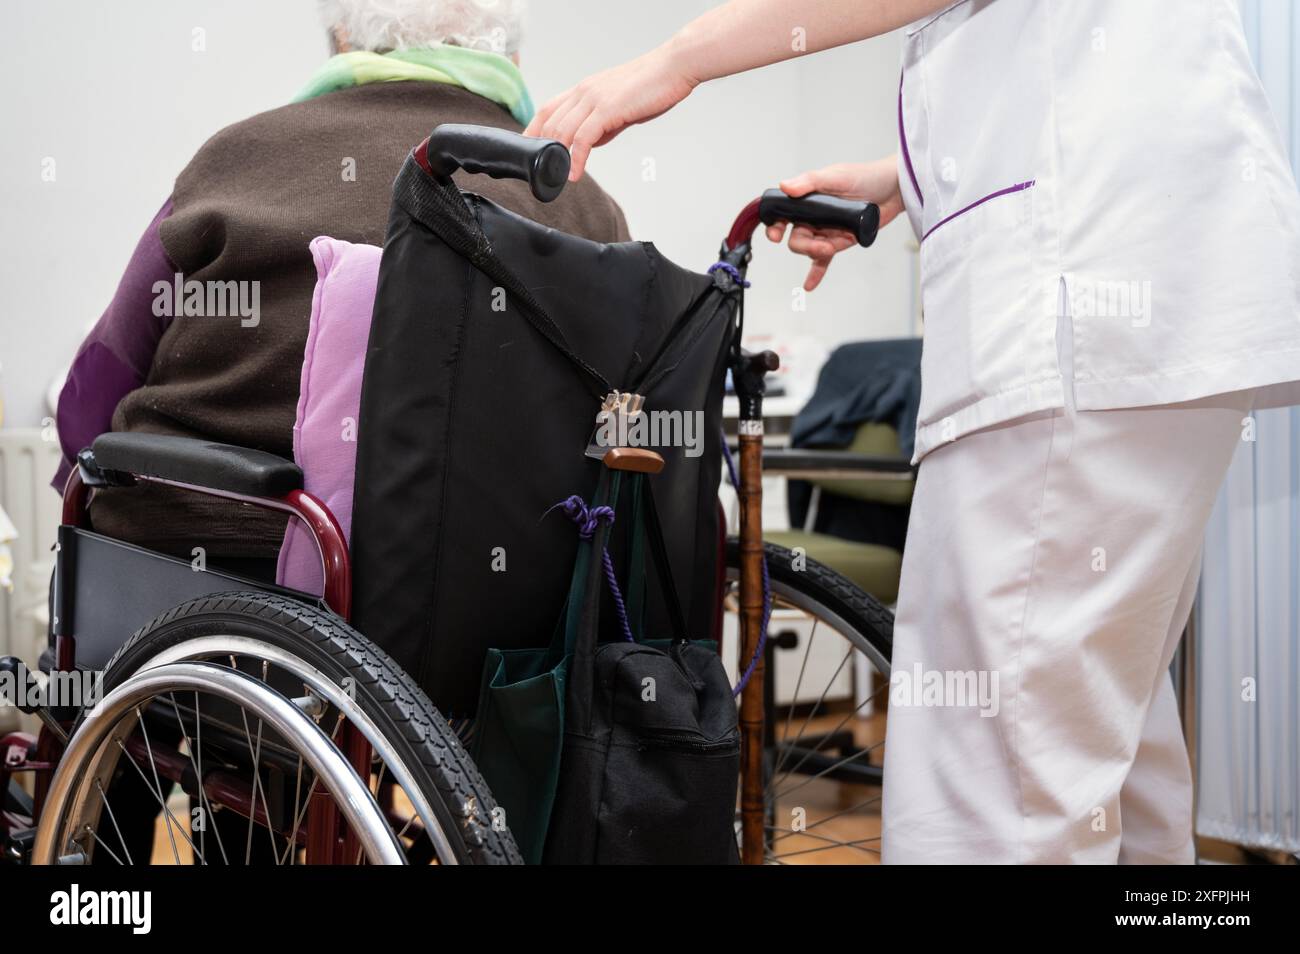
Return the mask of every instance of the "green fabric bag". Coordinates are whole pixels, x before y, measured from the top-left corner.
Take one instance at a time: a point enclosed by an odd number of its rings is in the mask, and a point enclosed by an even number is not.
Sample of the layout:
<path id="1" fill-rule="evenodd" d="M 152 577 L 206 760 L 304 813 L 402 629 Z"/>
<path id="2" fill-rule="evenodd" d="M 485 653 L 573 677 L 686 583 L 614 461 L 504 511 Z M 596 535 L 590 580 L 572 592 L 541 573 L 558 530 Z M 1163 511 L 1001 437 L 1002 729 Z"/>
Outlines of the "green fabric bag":
<path id="1" fill-rule="evenodd" d="M 470 754 L 504 813 L 506 822 L 526 863 L 540 864 L 558 781 L 564 734 L 564 705 L 567 673 L 588 581 L 599 585 L 599 558 L 593 568 L 592 541 L 583 538 L 579 543 L 568 599 L 550 646 L 544 649 L 487 650 Z M 603 469 L 592 510 L 617 499 L 620 474 Z"/>

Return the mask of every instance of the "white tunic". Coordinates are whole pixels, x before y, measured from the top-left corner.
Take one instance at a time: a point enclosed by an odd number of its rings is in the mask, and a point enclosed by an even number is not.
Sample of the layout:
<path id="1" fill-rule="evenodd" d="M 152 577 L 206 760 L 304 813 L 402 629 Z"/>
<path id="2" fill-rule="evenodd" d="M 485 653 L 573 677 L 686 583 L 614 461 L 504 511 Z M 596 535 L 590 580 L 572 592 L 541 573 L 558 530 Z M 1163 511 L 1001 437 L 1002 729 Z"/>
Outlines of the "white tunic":
<path id="1" fill-rule="evenodd" d="M 1055 337 L 1059 286 L 1064 280 L 1072 324 L 1073 390 L 1080 411 L 1156 405 L 1260 387 L 1260 404 L 1291 403 L 1300 372 L 1300 195 L 1249 54 L 1236 4 L 1218 0 L 963 0 L 907 28 L 899 99 L 900 177 L 907 212 L 920 241 L 925 332 L 922 394 L 915 459 L 968 432 L 1064 404 Z"/>

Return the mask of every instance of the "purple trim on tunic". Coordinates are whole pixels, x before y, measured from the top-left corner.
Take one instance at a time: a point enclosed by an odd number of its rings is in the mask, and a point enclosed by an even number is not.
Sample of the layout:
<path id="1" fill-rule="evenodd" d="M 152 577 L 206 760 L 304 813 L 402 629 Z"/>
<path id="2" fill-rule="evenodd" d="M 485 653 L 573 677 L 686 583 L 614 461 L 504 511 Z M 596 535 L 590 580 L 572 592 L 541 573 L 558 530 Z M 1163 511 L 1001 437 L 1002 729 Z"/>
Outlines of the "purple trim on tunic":
<path id="1" fill-rule="evenodd" d="M 924 200 L 912 164 L 904 128 L 903 99 L 903 88 L 904 74 L 900 72 L 900 82 L 898 98 L 898 122 L 900 146 L 907 171 L 920 206 L 924 208 Z"/>
<path id="2" fill-rule="evenodd" d="M 922 242 L 937 229 L 943 225 L 984 203 L 992 199 L 1005 195 L 1025 190 L 1034 186 L 1037 180 L 1028 180 L 994 192 L 987 195 L 942 219 L 925 232 L 921 239 Z"/>
<path id="3" fill-rule="evenodd" d="M 60 394 L 55 417 L 63 458 L 52 485 L 61 492 L 79 451 L 90 445 L 99 434 L 109 431 L 114 412 L 124 396 L 145 382 L 160 340 L 172 319 L 153 315 L 154 283 L 165 280 L 170 288 L 177 270 L 161 243 L 159 225 L 173 211 L 170 197 L 150 222 L 137 245 L 109 305 L 78 350 Z"/>

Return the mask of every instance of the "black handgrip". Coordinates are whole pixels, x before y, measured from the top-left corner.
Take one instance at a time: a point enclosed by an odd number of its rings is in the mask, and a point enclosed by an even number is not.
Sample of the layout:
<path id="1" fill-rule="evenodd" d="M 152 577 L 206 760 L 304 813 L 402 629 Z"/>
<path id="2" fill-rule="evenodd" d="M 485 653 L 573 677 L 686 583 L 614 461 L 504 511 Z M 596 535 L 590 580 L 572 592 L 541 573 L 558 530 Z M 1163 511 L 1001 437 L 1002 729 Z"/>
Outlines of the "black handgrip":
<path id="1" fill-rule="evenodd" d="M 759 208 L 760 221 L 766 226 L 781 221 L 818 228 L 847 231 L 853 235 L 860 246 L 867 247 L 873 243 L 879 226 L 879 207 L 873 203 L 816 193 L 797 198 L 790 197 L 779 189 L 768 189 L 762 195 Z"/>
<path id="2" fill-rule="evenodd" d="M 429 138 L 426 154 L 431 169 L 436 175 L 448 177 L 458 169 L 477 174 L 484 173 L 494 178 L 513 178 L 527 181 L 533 194 L 541 202 L 550 202 L 562 192 L 566 184 L 570 166 L 569 152 L 560 142 L 535 138 L 492 127 L 464 124 L 442 124 L 435 128 Z"/>

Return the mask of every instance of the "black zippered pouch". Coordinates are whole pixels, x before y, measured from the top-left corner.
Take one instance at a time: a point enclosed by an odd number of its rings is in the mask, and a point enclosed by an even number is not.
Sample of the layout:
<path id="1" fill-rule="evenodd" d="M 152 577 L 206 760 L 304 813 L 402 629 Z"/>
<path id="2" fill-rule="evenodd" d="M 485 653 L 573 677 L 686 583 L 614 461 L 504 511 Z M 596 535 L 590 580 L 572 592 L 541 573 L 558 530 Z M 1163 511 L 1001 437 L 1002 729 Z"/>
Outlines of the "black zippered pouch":
<path id="1" fill-rule="evenodd" d="M 649 487 L 643 475 L 630 480 L 643 505 L 631 509 L 643 521 L 674 631 L 671 640 L 599 642 L 601 558 L 610 527 L 602 523 L 586 546 L 591 546 L 566 689 L 564 744 L 544 860 L 553 864 L 731 864 L 739 861 L 734 821 L 740 757 L 736 702 L 714 640 L 689 640 Z M 614 500 L 620 478 L 612 477 Z"/>

